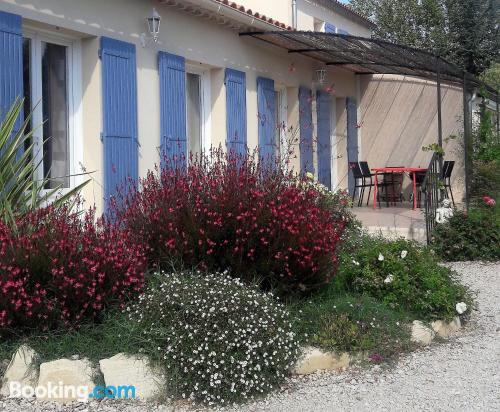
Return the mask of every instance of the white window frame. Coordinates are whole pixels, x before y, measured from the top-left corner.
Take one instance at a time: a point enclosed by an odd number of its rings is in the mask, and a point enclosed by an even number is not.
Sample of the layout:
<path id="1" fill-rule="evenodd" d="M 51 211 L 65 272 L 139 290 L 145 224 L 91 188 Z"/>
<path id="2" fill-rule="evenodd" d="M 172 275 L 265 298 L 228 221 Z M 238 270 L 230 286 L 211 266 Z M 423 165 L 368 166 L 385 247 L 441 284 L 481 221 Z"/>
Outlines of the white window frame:
<path id="1" fill-rule="evenodd" d="M 325 32 L 325 24 L 326 22 L 318 18 L 314 17 L 313 26 L 313 30 L 316 32 Z"/>
<path id="2" fill-rule="evenodd" d="M 56 195 L 62 195 L 83 182 L 85 178 L 82 174 L 83 159 L 82 116 L 82 96 L 81 85 L 82 81 L 81 64 L 81 40 L 76 37 L 47 30 L 23 25 L 23 37 L 30 40 L 30 63 L 32 116 L 33 138 L 34 142 L 33 149 L 34 161 L 41 164 L 37 174 L 38 180 L 43 178 L 43 129 L 43 110 L 42 91 L 41 42 L 47 42 L 67 47 L 67 77 L 68 133 L 69 187 L 60 189 Z M 49 192 L 50 188 L 42 191 Z"/>
<path id="3" fill-rule="evenodd" d="M 280 160 L 283 167 L 286 167 L 285 156 L 283 156 L 283 152 L 287 153 L 289 148 L 288 146 L 287 135 L 288 126 L 287 117 L 287 89 L 285 85 L 275 84 L 275 92 L 279 93 L 279 98 L 277 102 L 274 103 L 278 105 L 277 109 L 280 122 L 285 127 L 280 127 L 279 138 L 279 146 Z"/>
<path id="4" fill-rule="evenodd" d="M 211 104 L 210 73 L 209 69 L 195 65 L 195 64 L 186 63 L 185 68 L 186 73 L 196 74 L 200 76 L 201 83 L 200 100 L 201 107 L 200 108 L 202 124 L 201 125 L 201 147 L 202 153 L 209 153 L 211 146 Z"/>

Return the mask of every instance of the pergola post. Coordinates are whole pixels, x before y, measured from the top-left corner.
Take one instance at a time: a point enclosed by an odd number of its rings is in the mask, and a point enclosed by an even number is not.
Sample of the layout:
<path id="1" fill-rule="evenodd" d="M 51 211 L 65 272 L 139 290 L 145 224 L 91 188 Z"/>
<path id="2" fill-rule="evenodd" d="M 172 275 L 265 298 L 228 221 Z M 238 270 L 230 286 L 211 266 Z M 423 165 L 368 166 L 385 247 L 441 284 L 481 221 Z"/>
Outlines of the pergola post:
<path id="1" fill-rule="evenodd" d="M 465 199 L 466 209 L 469 210 L 470 198 L 470 180 L 472 171 L 471 168 L 470 156 L 471 144 L 471 131 L 469 126 L 470 124 L 470 116 L 469 103 L 467 93 L 467 73 L 465 70 L 463 73 L 463 113 L 464 135 L 464 142 L 465 184 Z"/>
<path id="2" fill-rule="evenodd" d="M 438 145 L 442 152 L 443 147 L 442 124 L 442 105 L 441 82 L 441 75 L 440 60 L 439 56 L 436 56 L 436 72 L 437 94 L 437 106 L 438 128 Z M 442 173 L 443 169 L 443 158 L 442 153 L 439 153 L 439 173 Z"/>

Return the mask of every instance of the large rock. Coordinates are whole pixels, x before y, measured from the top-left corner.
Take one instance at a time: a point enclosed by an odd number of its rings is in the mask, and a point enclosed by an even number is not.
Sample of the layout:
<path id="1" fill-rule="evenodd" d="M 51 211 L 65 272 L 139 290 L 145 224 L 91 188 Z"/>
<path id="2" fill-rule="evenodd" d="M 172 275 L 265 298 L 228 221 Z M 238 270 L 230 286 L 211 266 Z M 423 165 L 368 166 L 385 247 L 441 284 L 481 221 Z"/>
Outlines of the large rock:
<path id="1" fill-rule="evenodd" d="M 349 354 L 345 353 L 340 355 L 330 352 L 324 352 L 318 348 L 308 347 L 303 350 L 302 357 L 298 360 L 293 372 L 300 375 L 310 374 L 319 370 L 342 370 L 348 367 L 350 363 L 350 359 Z"/>
<path id="2" fill-rule="evenodd" d="M 445 338 L 449 337 L 449 336 L 458 331 L 461 327 L 461 322 L 459 317 L 457 315 L 452 321 L 448 322 L 442 320 L 438 320 L 431 323 L 432 328 L 440 337 Z"/>
<path id="3" fill-rule="evenodd" d="M 137 356 L 130 356 L 120 353 L 110 358 L 99 361 L 100 368 L 104 378 L 106 386 L 125 387 L 133 386 L 135 389 L 135 397 L 142 399 L 153 399 L 158 397 L 165 389 L 165 380 L 162 375 L 149 366 L 146 358 Z M 129 398 L 131 394 L 129 390 Z"/>
<path id="4" fill-rule="evenodd" d="M 435 336 L 435 332 L 427 326 L 422 322 L 418 320 L 414 320 L 412 324 L 411 339 L 412 341 L 421 345 L 429 345 L 433 340 Z"/>
<path id="5" fill-rule="evenodd" d="M 0 395 L 7 397 L 21 397 L 25 394 L 28 398 L 34 396 L 33 390 L 26 390 L 35 387 L 37 383 L 38 373 L 37 369 L 34 364 L 34 362 L 36 355 L 35 351 L 26 345 L 22 345 L 17 350 L 13 356 L 7 368 L 2 380 L 2 386 L 0 390 Z"/>
<path id="6" fill-rule="evenodd" d="M 88 400 L 88 396 L 94 389 L 94 382 L 92 381 L 93 371 L 91 363 L 87 359 L 79 360 L 61 359 L 40 364 L 40 371 L 36 396 L 37 399 L 54 401 L 62 403 L 67 403 L 77 400 L 84 401 Z"/>

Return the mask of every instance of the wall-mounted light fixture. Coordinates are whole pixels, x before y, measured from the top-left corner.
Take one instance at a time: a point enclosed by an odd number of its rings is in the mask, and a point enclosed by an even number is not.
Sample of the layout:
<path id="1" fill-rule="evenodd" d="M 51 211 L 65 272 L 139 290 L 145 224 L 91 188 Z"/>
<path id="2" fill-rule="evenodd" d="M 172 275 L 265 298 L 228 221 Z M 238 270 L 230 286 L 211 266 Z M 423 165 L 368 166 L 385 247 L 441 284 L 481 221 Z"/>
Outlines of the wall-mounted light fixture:
<path id="1" fill-rule="evenodd" d="M 147 24 L 149 32 L 149 36 L 145 33 L 141 33 L 140 39 L 141 41 L 142 47 L 146 47 L 152 40 L 155 44 L 158 40 L 161 20 L 161 17 L 154 7 L 153 10 L 152 15 L 146 19 Z"/>
<path id="2" fill-rule="evenodd" d="M 325 68 L 321 68 L 316 70 L 316 81 L 320 84 L 324 84 L 326 79 L 326 76 L 327 72 Z"/>

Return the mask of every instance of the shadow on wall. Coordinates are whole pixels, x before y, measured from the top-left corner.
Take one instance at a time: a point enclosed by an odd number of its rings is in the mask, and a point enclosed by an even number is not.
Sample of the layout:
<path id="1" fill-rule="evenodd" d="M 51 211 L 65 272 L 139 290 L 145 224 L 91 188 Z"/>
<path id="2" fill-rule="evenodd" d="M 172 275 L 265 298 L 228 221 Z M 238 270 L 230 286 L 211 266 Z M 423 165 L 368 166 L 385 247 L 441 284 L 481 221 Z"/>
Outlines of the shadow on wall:
<path id="1" fill-rule="evenodd" d="M 390 75 L 360 76 L 361 101 L 360 106 L 360 140 L 362 160 L 366 160 L 371 167 L 402 166 L 427 168 L 432 155 L 432 151 L 425 151 L 421 148 L 437 142 L 438 138 L 437 115 L 437 91 L 435 82 L 416 78 Z M 452 160 L 456 162 L 452 177 L 452 186 L 456 199 L 462 199 L 464 192 L 464 167 L 462 143 L 463 135 L 462 112 L 463 114 L 462 89 L 445 83 L 442 87 L 442 125 L 445 155 L 445 160 Z M 411 191 L 409 179 L 404 192 L 407 200 Z"/>

